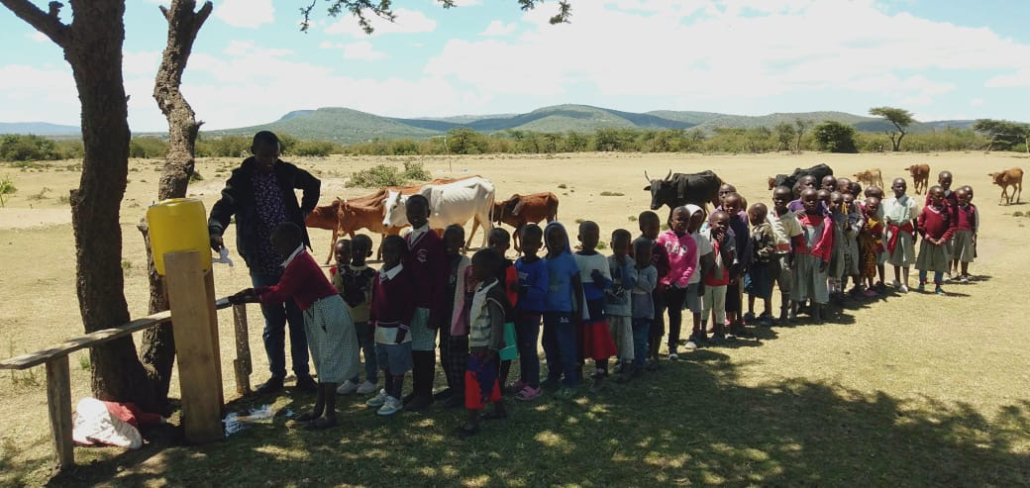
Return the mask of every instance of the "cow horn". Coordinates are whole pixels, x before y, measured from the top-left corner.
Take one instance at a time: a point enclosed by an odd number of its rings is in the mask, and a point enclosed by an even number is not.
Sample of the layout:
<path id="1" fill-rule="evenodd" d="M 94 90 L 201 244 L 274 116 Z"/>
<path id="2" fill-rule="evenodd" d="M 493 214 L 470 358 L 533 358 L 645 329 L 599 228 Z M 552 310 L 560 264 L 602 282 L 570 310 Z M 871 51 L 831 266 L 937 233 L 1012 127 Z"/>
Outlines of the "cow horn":
<path id="1" fill-rule="evenodd" d="M 671 169 L 670 169 L 666 177 L 665 178 L 666 181 L 670 180 L 673 173 Z"/>
<path id="2" fill-rule="evenodd" d="M 650 184 L 651 180 L 646 170 L 644 171 L 646 180 L 647 180 Z"/>

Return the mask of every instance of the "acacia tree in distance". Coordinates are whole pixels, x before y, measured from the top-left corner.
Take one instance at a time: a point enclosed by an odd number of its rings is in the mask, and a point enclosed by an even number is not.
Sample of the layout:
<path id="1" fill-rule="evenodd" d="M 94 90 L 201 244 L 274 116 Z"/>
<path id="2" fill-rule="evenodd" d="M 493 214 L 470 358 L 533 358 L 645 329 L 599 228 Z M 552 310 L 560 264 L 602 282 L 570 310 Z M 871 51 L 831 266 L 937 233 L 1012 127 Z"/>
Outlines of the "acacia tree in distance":
<path id="1" fill-rule="evenodd" d="M 76 249 L 76 289 L 84 331 L 91 332 L 128 322 L 130 318 L 124 292 L 124 277 L 121 265 L 122 238 L 119 220 L 121 202 L 126 188 L 130 138 L 122 66 L 125 0 L 70 0 L 72 14 L 70 24 L 61 21 L 62 2 L 50 1 L 46 12 L 29 0 L 0 0 L 1 4 L 60 47 L 71 68 L 81 106 L 81 129 L 84 152 L 79 188 L 71 191 L 72 220 Z M 194 13 L 195 1 L 173 1 L 171 7 L 162 11 L 169 23 L 169 41 L 155 88 L 155 97 L 170 123 L 170 142 L 177 145 L 163 171 L 159 194 L 184 194 L 193 165 L 195 137 L 200 125 L 178 90 L 193 41 L 210 12 L 209 3 Z M 140 360 L 130 335 L 91 349 L 91 391 L 98 398 L 137 403 L 144 411 L 158 411 L 164 407 L 167 385 L 155 380 L 160 374 L 146 368 Z M 366 10 L 389 20 L 394 18 L 390 0 L 327 0 L 329 15 L 334 16 L 346 10 L 355 15 L 366 32 L 373 30 L 365 15 Z M 160 361 L 171 364 L 175 346 L 169 341 L 148 341 L 167 354 Z M 567 22 L 572 10 L 569 3 L 561 0 L 558 14 L 551 18 L 552 23 Z M 523 10 L 530 10 L 543 0 L 517 0 Z M 318 0 L 313 0 L 309 7 L 301 9 L 306 21 Z M 453 0 L 437 0 L 446 8 L 455 6 Z"/>
<path id="2" fill-rule="evenodd" d="M 1030 125 L 1001 120 L 987 119 L 978 119 L 972 127 L 974 131 L 984 133 L 990 137 L 990 141 L 986 149 L 988 152 L 997 146 L 1002 149 L 1009 149 L 1021 142 L 1025 144 L 1028 157 L 1030 157 Z"/>
<path id="3" fill-rule="evenodd" d="M 794 150 L 796 154 L 801 154 L 801 144 L 803 136 L 807 128 L 812 127 L 812 121 L 807 121 L 800 118 L 795 118 L 795 124 L 797 128 L 796 135 L 797 135 Z"/>
<path id="4" fill-rule="evenodd" d="M 903 109 L 885 106 L 873 108 L 869 111 L 870 115 L 879 116 L 893 124 L 897 131 L 886 131 L 892 143 L 894 152 L 899 151 L 902 140 L 906 134 L 905 129 L 915 121 L 912 115 L 909 111 Z"/>

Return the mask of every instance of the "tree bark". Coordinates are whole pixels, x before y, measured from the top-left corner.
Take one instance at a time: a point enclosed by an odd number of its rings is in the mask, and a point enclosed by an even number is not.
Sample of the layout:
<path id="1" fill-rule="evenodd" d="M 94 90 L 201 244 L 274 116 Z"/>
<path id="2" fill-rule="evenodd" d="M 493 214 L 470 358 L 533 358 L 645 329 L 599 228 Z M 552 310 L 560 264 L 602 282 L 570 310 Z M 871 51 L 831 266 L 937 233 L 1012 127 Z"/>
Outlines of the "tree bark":
<path id="1" fill-rule="evenodd" d="M 173 0 L 168 8 L 160 7 L 161 11 L 168 23 L 168 39 L 156 78 L 153 96 L 168 122 L 169 128 L 168 151 L 158 187 L 158 200 L 185 197 L 189 181 L 195 166 L 195 145 L 198 132 L 202 122 L 196 122 L 194 111 L 180 92 L 181 80 L 197 34 L 212 10 L 212 3 L 208 1 L 195 13 L 196 0 Z M 158 401 L 166 403 L 175 356 L 175 345 L 171 322 L 156 328 L 148 329 L 143 335 L 141 347 L 141 359 L 151 369 L 150 373 L 154 381 Z M 148 260 L 149 286 L 150 290 L 149 309 L 151 313 L 167 310 L 169 306 L 163 281 L 154 268 L 147 223 L 143 219 L 138 227 L 144 238 Z"/>

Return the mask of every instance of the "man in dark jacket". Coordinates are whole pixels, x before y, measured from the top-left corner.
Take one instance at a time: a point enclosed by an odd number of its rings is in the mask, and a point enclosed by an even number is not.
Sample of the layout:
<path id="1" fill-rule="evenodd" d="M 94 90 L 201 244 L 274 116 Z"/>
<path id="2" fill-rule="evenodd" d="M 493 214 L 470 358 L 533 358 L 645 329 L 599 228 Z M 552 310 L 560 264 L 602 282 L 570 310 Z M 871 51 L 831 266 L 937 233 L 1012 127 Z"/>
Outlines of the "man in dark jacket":
<path id="1" fill-rule="evenodd" d="M 304 230 L 304 246 L 311 247 L 303 218 L 316 207 L 320 194 L 320 181 L 309 173 L 289 163 L 280 160 L 280 143 L 274 132 L 262 131 L 255 134 L 251 150 L 253 157 L 248 158 L 232 173 L 223 190 L 221 199 L 213 206 L 208 223 L 212 249 L 218 252 L 223 248 L 222 235 L 235 214 L 237 250 L 248 266 L 254 288 L 275 285 L 283 274 L 282 260 L 270 243 L 271 232 L 281 223 L 292 222 Z M 281 389 L 286 375 L 285 332 L 287 320 L 289 325 L 293 370 L 297 378 L 297 388 L 314 392 L 317 386 L 309 374 L 307 342 L 302 314 L 292 299 L 284 304 L 262 305 L 265 324 L 263 339 L 272 377 L 257 389 L 257 393 L 269 393 Z M 303 190 L 302 202 L 298 204 L 294 189 Z"/>

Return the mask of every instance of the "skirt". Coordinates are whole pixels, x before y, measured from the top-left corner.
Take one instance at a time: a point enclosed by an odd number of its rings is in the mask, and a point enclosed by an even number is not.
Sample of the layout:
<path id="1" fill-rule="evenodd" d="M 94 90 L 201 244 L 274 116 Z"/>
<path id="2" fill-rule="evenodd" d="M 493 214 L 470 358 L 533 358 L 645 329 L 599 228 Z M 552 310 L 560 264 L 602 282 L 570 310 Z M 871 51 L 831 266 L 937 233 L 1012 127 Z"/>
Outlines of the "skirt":
<path id="1" fill-rule="evenodd" d="M 960 261 L 964 263 L 972 263 L 975 259 L 975 247 L 973 241 L 973 235 L 971 230 L 957 230 L 954 235 L 951 241 L 952 245 L 952 259 Z"/>
<path id="2" fill-rule="evenodd" d="M 476 353 L 469 356 L 464 380 L 465 405 L 468 410 L 483 410 L 487 403 L 499 403 L 502 398 L 498 377 L 498 361 L 496 357 L 488 361 L 483 354 Z"/>
<path id="3" fill-rule="evenodd" d="M 360 369 L 358 340 L 355 329 L 346 305 L 339 295 L 333 295 L 319 300 L 303 312 L 308 344 L 318 378 L 319 383 L 340 383 L 357 375 Z"/>
<path id="4" fill-rule="evenodd" d="M 792 291 L 792 300 L 799 302 L 811 299 L 818 304 L 826 304 L 829 300 L 827 284 L 827 273 L 819 270 L 821 259 L 808 254 L 799 254 L 795 257 L 796 265 L 793 276 Z"/>
<path id="5" fill-rule="evenodd" d="M 949 270 L 949 259 L 946 247 L 944 245 L 936 246 L 924 239 L 921 241 L 920 250 L 915 266 L 917 270 L 931 272 L 939 272 L 944 273 Z"/>
<path id="6" fill-rule="evenodd" d="M 419 307 L 415 311 L 410 329 L 411 339 L 411 346 L 413 351 L 434 351 L 436 347 L 436 330 L 428 327 L 430 312 L 428 309 Z"/>
<path id="7" fill-rule="evenodd" d="M 580 344 L 581 358 L 586 359 L 605 360 L 618 354 L 618 350 L 611 333 L 603 312 L 603 299 L 587 301 L 587 306 L 589 314 L 589 319 L 585 320 L 581 328 Z"/>
<path id="8" fill-rule="evenodd" d="M 902 231 L 898 237 L 894 252 L 889 254 L 888 261 L 891 265 L 896 266 L 905 267 L 910 266 L 915 263 L 916 257 L 914 239 L 913 234 Z"/>

